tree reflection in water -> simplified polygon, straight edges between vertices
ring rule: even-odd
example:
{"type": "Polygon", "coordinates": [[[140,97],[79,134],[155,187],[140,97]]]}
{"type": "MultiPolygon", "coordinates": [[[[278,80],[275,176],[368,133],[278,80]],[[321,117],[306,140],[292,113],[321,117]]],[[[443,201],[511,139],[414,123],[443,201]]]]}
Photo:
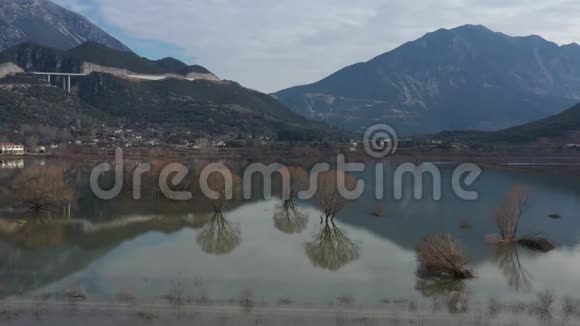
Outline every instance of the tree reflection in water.
{"type": "Polygon", "coordinates": [[[424,297],[429,298],[440,296],[448,296],[454,293],[461,293],[466,291],[465,280],[461,279],[445,278],[427,277],[429,278],[421,277],[417,277],[416,290],[421,293],[424,297]]]}
{"type": "Polygon", "coordinates": [[[283,204],[278,207],[275,213],[273,218],[275,227],[282,232],[288,234],[297,234],[303,232],[307,226],[308,220],[308,216],[301,212],[299,208],[292,199],[284,200],[283,204]]]}
{"type": "Polygon", "coordinates": [[[353,261],[359,259],[360,255],[360,250],[359,245],[354,242],[333,222],[326,222],[321,232],[313,241],[306,244],[306,253],[314,266],[332,271],[336,271],[353,261]]]}
{"type": "Polygon", "coordinates": [[[197,242],[201,247],[204,252],[214,255],[223,255],[231,253],[240,243],[241,241],[239,228],[233,226],[224,216],[222,212],[228,200],[228,194],[234,195],[235,190],[235,186],[240,183],[240,179],[224,166],[212,168],[206,181],[209,187],[217,194],[216,198],[210,199],[214,214],[197,236],[197,242]],[[230,178],[225,177],[230,175],[230,178]]]}
{"type": "Polygon", "coordinates": [[[517,291],[522,291],[527,292],[532,288],[527,274],[520,261],[518,251],[518,246],[514,245],[500,245],[493,248],[493,258],[497,264],[499,269],[506,278],[510,287],[517,291]]]}
{"type": "Polygon", "coordinates": [[[70,229],[69,225],[64,223],[36,223],[32,222],[30,223],[26,223],[18,227],[18,229],[13,232],[0,236],[0,238],[4,238],[16,244],[25,249],[36,250],[58,246],[64,244],[67,239],[67,229],[70,229]]]}
{"type": "Polygon", "coordinates": [[[214,255],[224,255],[230,253],[239,245],[241,241],[239,229],[233,226],[225,218],[221,211],[216,211],[209,222],[200,232],[197,238],[197,242],[201,247],[204,252],[214,255]]]}
{"type": "Polygon", "coordinates": [[[432,299],[434,306],[446,305],[449,313],[455,314],[458,313],[464,313],[468,311],[469,301],[469,293],[464,279],[443,278],[431,277],[417,277],[416,289],[423,297],[432,299]]]}

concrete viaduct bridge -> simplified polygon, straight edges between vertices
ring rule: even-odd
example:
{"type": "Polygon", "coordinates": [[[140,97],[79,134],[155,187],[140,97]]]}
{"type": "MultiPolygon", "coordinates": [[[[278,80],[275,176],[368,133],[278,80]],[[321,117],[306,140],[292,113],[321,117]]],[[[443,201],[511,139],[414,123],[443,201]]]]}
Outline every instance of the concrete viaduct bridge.
{"type": "Polygon", "coordinates": [[[70,93],[71,91],[71,77],[87,76],[87,74],[79,73],[68,73],[48,72],[29,72],[34,75],[38,75],[46,77],[47,81],[50,83],[53,76],[62,77],[63,81],[63,85],[62,86],[64,90],[70,93]]]}

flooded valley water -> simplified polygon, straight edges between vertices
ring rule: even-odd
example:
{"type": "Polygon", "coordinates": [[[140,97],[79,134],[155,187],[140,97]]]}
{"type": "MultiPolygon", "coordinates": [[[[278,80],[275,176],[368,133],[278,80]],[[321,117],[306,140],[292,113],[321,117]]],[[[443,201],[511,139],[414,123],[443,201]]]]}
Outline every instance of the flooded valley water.
{"type": "MultiPolygon", "coordinates": [[[[108,201],[95,198],[88,185],[90,171],[97,162],[85,163],[53,160],[6,164],[0,171],[0,184],[2,188],[0,218],[0,293],[5,297],[33,297],[49,293],[63,294],[70,288],[81,288],[88,297],[114,301],[121,293],[131,292],[140,300],[153,300],[174,294],[196,299],[226,302],[237,299],[247,290],[257,302],[326,305],[333,302],[348,301],[363,305],[373,305],[400,300],[430,301],[435,296],[455,293],[476,302],[533,300],[539,292],[550,290],[559,298],[579,296],[580,246],[580,185],[577,179],[486,169],[472,188],[479,192],[479,200],[463,201],[451,191],[449,182],[444,181],[441,201],[428,196],[420,200],[413,199],[412,181],[405,178],[404,197],[398,201],[389,196],[378,201],[370,191],[375,185],[370,172],[353,175],[368,182],[367,191],[360,199],[349,202],[332,223],[321,222],[321,210],[316,200],[297,201],[289,214],[279,196],[265,201],[257,190],[253,200],[235,199],[227,203],[221,215],[213,213],[210,202],[198,195],[188,202],[172,202],[157,194],[147,194],[137,202],[124,192],[118,198],[108,201]],[[69,206],[64,206],[48,220],[34,221],[15,204],[13,179],[21,172],[36,165],[63,167],[75,191],[69,206]],[[520,233],[525,234],[542,234],[558,245],[557,249],[548,253],[535,253],[521,247],[501,247],[485,245],[486,235],[497,233],[493,215],[515,183],[527,186],[531,194],[530,206],[522,219],[520,233]],[[462,243],[466,257],[477,277],[471,280],[444,282],[418,279],[415,248],[427,235],[447,232],[462,243]],[[372,215],[379,208],[383,210],[382,216],[372,215]]],[[[444,180],[448,180],[453,164],[440,165],[444,180]]],[[[241,166],[245,163],[225,162],[232,166],[241,166]]]]}

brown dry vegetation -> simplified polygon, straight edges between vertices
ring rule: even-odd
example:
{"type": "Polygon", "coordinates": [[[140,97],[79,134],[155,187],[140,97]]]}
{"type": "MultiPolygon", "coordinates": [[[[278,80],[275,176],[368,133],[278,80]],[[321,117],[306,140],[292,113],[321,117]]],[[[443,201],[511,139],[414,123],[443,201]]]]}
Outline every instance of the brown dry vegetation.
{"type": "Polygon", "coordinates": [[[495,221],[500,233],[501,242],[512,243],[516,242],[517,233],[521,219],[529,206],[530,199],[529,190],[524,185],[514,185],[502,204],[496,212],[495,221]]]}
{"type": "Polygon", "coordinates": [[[308,183],[309,179],[308,174],[303,168],[299,167],[294,167],[292,166],[287,168],[290,176],[290,189],[289,200],[294,200],[300,191],[306,190],[308,183]]]}
{"type": "Polygon", "coordinates": [[[12,180],[11,187],[17,199],[23,203],[27,208],[35,212],[50,211],[56,205],[65,203],[73,200],[74,193],[71,187],[66,183],[64,169],[56,167],[46,167],[36,166],[25,170],[12,180]]]}
{"type": "Polygon", "coordinates": [[[338,189],[338,178],[344,176],[346,189],[350,189],[354,188],[356,182],[352,176],[344,174],[344,172],[339,172],[334,170],[332,171],[324,172],[319,174],[318,183],[318,187],[316,195],[323,213],[327,225],[329,221],[333,221],[338,214],[344,207],[347,204],[348,200],[341,195],[338,189]]]}
{"type": "Polygon", "coordinates": [[[288,234],[301,233],[307,226],[308,217],[301,212],[295,201],[300,191],[306,190],[308,183],[308,174],[302,167],[288,167],[287,170],[290,176],[290,187],[288,197],[283,199],[283,203],[277,208],[273,218],[275,227],[282,232],[288,234]]]}
{"type": "Polygon", "coordinates": [[[382,207],[378,207],[373,211],[372,215],[375,217],[380,218],[384,217],[384,209],[382,207]]]}
{"type": "Polygon", "coordinates": [[[524,247],[534,251],[544,252],[548,252],[555,249],[555,245],[548,240],[540,236],[528,235],[523,237],[518,240],[518,244],[524,247]]]}
{"type": "MultiPolygon", "coordinates": [[[[237,196],[241,182],[241,178],[233,173],[231,169],[224,167],[220,168],[214,168],[209,170],[209,174],[207,178],[207,183],[210,189],[218,194],[218,198],[211,200],[213,210],[217,213],[222,211],[226,204],[229,196],[237,196]],[[231,175],[232,177],[231,183],[227,181],[224,175],[231,175]]],[[[195,169],[201,172],[203,168],[195,169]]]]}
{"type": "Polygon", "coordinates": [[[420,243],[416,250],[417,259],[419,263],[418,276],[423,277],[451,278],[456,279],[466,279],[474,277],[473,273],[467,265],[461,245],[448,234],[438,234],[429,236],[420,243]]]}
{"type": "Polygon", "coordinates": [[[518,244],[535,251],[547,252],[554,249],[555,245],[541,236],[529,235],[518,238],[518,232],[521,220],[530,205],[530,192],[527,187],[520,185],[514,185],[497,211],[495,217],[495,222],[500,233],[500,238],[493,236],[487,237],[487,242],[491,244],[504,245],[513,245],[518,244]]]}

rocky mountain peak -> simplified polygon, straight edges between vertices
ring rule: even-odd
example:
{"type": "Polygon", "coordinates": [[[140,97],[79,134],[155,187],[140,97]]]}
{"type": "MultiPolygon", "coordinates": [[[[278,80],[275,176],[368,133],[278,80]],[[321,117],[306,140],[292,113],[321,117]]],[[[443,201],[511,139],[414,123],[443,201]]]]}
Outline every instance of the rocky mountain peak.
{"type": "Polygon", "coordinates": [[[0,0],[0,50],[5,49],[24,42],[31,42],[59,49],[69,49],[89,41],[93,41],[111,48],[123,51],[130,51],[130,49],[118,40],[108,34],[84,17],[60,6],[48,0],[0,0]]]}
{"type": "Polygon", "coordinates": [[[346,67],[316,83],[283,90],[274,95],[284,103],[305,116],[360,131],[372,123],[383,122],[393,125],[403,134],[415,134],[450,129],[480,129],[491,130],[505,128],[543,118],[552,115],[577,102],[580,96],[580,45],[560,46],[537,35],[516,37],[493,31],[482,25],[464,25],[451,29],[440,29],[365,62],[346,67]]]}

